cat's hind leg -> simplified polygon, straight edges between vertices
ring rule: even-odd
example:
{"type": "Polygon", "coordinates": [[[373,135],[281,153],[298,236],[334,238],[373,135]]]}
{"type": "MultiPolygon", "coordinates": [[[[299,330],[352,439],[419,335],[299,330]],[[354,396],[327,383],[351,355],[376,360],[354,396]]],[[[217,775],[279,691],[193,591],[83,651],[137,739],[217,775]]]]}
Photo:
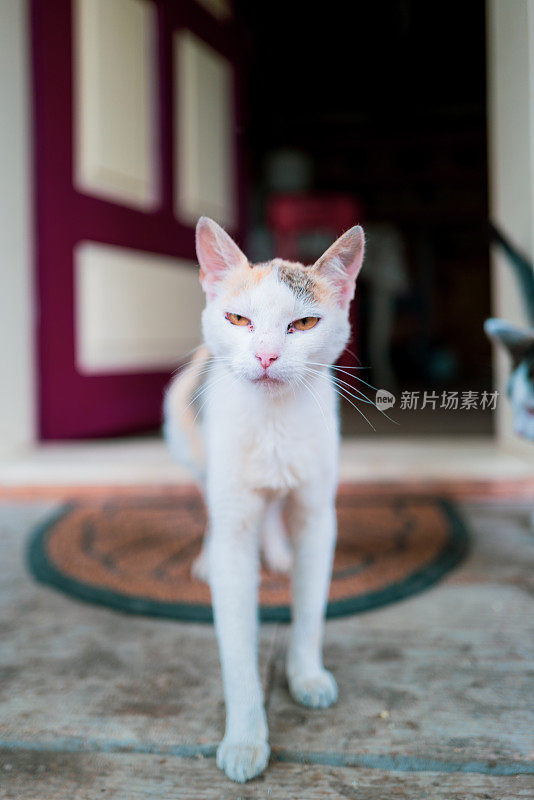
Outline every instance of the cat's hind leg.
{"type": "Polygon", "coordinates": [[[191,568],[191,574],[193,578],[201,581],[208,582],[209,578],[208,552],[209,542],[209,529],[206,529],[204,535],[200,553],[193,562],[191,568]]]}
{"type": "Polygon", "coordinates": [[[293,560],[291,547],[285,526],[282,513],[283,509],[283,501],[273,501],[268,507],[260,533],[262,555],[268,569],[274,572],[285,574],[291,571],[293,560]]]}

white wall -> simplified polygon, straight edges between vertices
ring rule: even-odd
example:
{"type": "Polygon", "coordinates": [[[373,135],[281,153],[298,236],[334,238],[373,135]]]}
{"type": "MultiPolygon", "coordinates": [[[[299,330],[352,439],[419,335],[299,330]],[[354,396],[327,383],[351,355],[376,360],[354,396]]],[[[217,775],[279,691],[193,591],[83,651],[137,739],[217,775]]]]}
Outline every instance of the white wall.
{"type": "MultiPolygon", "coordinates": [[[[534,252],[534,0],[487,0],[488,125],[490,218],[496,222],[515,245],[533,259],[534,252]]],[[[511,267],[499,251],[495,248],[492,254],[492,314],[519,324],[527,325],[518,287],[511,267]]],[[[508,448],[534,453],[532,445],[521,440],[513,434],[511,412],[508,402],[502,401],[498,404],[497,431],[500,441],[508,448]]],[[[504,394],[510,369],[508,358],[495,348],[495,386],[504,394]]]]}
{"type": "Polygon", "coordinates": [[[26,0],[2,0],[0,7],[0,453],[13,451],[30,443],[34,438],[34,393],[32,341],[32,265],[30,197],[29,116],[29,34],[26,0]]]}

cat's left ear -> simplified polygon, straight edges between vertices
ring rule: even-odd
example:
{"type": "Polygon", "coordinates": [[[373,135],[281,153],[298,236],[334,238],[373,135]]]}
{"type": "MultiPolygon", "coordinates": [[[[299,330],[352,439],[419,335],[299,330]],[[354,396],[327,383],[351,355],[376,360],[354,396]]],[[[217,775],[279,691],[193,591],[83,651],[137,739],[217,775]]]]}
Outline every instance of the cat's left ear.
{"type": "Polygon", "coordinates": [[[364,253],[365,239],[363,229],[359,226],[354,226],[334,242],[313,266],[313,270],[320,272],[334,285],[339,305],[344,308],[348,306],[354,294],[356,278],[362,266],[364,253]]]}
{"type": "Polygon", "coordinates": [[[485,321],[484,325],[484,329],[489,338],[493,340],[496,344],[503,346],[511,355],[514,367],[525,357],[528,352],[534,350],[534,329],[523,329],[504,320],[496,318],[490,318],[485,321]]]}
{"type": "Polygon", "coordinates": [[[200,267],[200,278],[201,284],[209,299],[215,295],[217,283],[222,279],[227,271],[236,267],[249,265],[247,258],[229,235],[214,221],[207,217],[201,217],[198,221],[196,228],[196,252],[200,267]]]}

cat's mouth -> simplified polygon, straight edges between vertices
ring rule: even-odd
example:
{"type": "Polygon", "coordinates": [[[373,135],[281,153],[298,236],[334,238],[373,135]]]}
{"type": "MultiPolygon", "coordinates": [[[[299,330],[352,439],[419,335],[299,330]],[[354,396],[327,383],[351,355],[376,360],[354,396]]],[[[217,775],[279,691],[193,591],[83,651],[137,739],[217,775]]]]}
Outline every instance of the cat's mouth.
{"type": "Polygon", "coordinates": [[[282,379],[276,378],[271,376],[266,373],[252,379],[254,383],[266,385],[279,385],[283,383],[282,379]]]}

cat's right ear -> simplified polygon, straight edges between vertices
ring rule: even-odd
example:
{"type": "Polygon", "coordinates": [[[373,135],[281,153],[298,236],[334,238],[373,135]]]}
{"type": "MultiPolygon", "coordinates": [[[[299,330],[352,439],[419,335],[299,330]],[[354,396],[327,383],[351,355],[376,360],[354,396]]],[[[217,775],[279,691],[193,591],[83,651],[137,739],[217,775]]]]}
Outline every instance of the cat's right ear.
{"type": "Polygon", "coordinates": [[[494,318],[490,318],[484,322],[484,329],[489,338],[499,345],[503,346],[510,354],[515,365],[531,350],[534,349],[534,330],[522,329],[504,320],[494,318]]]}
{"type": "Polygon", "coordinates": [[[203,216],[198,220],[196,228],[196,252],[200,267],[200,278],[201,284],[208,298],[212,299],[216,292],[216,286],[228,270],[241,266],[248,266],[248,260],[240,249],[228,234],[212,219],[203,216]]]}
{"type": "Polygon", "coordinates": [[[338,302],[341,307],[347,309],[354,294],[356,279],[363,263],[365,240],[363,229],[359,226],[354,226],[334,242],[312,268],[326,277],[333,285],[338,302]]]}

